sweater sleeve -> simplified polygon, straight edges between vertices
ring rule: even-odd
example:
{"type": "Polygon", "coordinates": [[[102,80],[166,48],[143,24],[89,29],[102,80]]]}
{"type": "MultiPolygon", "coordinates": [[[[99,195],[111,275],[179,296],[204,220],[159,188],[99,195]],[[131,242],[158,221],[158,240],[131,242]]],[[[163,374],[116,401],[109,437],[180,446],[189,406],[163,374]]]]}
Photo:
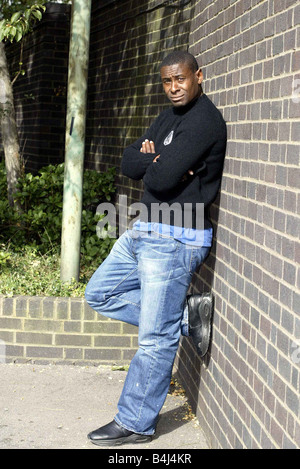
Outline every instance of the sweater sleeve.
{"type": "Polygon", "coordinates": [[[123,155],[121,165],[121,170],[124,175],[132,179],[137,180],[142,179],[146,171],[150,164],[152,164],[153,160],[159,153],[144,153],[140,152],[140,149],[144,140],[146,139],[150,140],[155,138],[152,137],[154,125],[153,123],[152,125],[144,135],[129,146],[125,149],[123,155]]]}
{"type": "Polygon", "coordinates": [[[211,119],[204,119],[192,121],[189,119],[181,122],[172,141],[169,145],[165,146],[156,162],[149,165],[143,179],[144,183],[148,190],[159,193],[171,191],[181,183],[184,175],[190,170],[197,170],[203,163],[208,152],[216,142],[218,138],[217,126],[212,124],[211,119]]]}

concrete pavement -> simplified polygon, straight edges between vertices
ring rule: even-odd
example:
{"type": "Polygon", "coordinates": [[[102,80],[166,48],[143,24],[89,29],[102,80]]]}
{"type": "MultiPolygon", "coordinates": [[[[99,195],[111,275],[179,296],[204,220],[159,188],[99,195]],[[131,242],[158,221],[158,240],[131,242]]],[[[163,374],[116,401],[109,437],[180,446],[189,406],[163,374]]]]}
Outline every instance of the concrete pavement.
{"type": "MultiPolygon", "coordinates": [[[[88,367],[65,365],[45,365],[2,363],[0,367],[0,449],[102,449],[90,443],[86,436],[91,431],[110,422],[117,411],[117,404],[127,372],[120,370],[114,371],[109,366],[88,367]]],[[[151,442],[138,445],[122,445],[113,449],[146,449],[150,450],[161,449],[175,450],[208,449],[207,443],[196,419],[191,413],[186,397],[181,388],[176,386],[174,391],[168,394],[165,404],[161,412],[156,434],[151,442]]]]}

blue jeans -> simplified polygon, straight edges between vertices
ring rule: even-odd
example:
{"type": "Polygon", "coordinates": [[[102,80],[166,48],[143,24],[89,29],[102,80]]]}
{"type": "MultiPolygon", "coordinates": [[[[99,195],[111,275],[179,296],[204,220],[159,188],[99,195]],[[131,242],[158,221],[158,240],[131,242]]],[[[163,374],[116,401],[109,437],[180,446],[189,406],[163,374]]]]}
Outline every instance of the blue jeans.
{"type": "Polygon", "coordinates": [[[158,416],[168,392],[173,365],[179,342],[181,331],[187,336],[187,324],[184,315],[187,291],[194,272],[209,253],[209,247],[191,247],[171,238],[135,230],[127,230],[115,243],[109,255],[96,271],[87,286],[85,296],[89,305],[100,314],[135,325],[139,327],[139,348],[131,362],[118,405],[118,414],[114,417],[117,423],[128,430],[138,433],[150,435],[154,433],[158,416]]]}

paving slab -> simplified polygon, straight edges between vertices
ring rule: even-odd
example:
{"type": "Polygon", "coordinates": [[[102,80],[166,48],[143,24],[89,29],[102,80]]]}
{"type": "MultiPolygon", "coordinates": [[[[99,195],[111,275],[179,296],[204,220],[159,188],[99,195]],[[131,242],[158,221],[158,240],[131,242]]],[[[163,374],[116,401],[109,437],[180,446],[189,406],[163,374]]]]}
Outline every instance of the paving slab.
{"type": "MultiPolygon", "coordinates": [[[[123,387],[127,371],[113,370],[111,366],[88,367],[67,365],[53,365],[2,363],[0,367],[0,449],[111,449],[94,446],[86,437],[89,432],[111,421],[117,411],[117,403],[123,387]]],[[[192,414],[184,392],[180,386],[174,385],[167,397],[160,415],[156,433],[152,441],[143,444],[125,445],[117,447],[123,450],[136,449],[157,450],[155,449],[182,450],[208,449],[207,443],[197,420],[192,414]]]]}

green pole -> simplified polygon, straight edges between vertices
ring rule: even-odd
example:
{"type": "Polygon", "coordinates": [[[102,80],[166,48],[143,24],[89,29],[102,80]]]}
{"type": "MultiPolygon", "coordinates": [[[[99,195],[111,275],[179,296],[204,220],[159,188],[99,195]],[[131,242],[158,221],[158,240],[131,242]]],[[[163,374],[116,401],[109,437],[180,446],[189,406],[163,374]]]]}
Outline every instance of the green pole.
{"type": "Polygon", "coordinates": [[[90,33],[91,0],[72,0],[72,13],[70,39],[68,80],[67,114],[66,123],[65,156],[65,168],[64,183],[61,252],[61,280],[69,283],[72,279],[79,280],[80,260],[81,223],[83,174],[84,160],[85,138],[86,103],[90,33]]]}

